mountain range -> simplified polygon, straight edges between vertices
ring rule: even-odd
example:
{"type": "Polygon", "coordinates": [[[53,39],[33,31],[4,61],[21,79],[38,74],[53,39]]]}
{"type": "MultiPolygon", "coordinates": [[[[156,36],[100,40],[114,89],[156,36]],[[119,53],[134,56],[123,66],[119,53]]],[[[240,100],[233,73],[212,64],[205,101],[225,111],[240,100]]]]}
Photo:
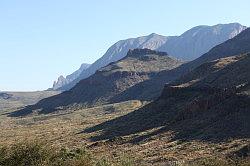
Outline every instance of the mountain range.
{"type": "Polygon", "coordinates": [[[61,90],[63,91],[71,89],[75,85],[81,80],[87,78],[95,73],[99,69],[109,64],[109,63],[117,61],[125,57],[129,49],[144,48],[165,52],[174,57],[181,60],[185,61],[189,61],[193,60],[197,58],[208,51],[215,46],[227,40],[232,38],[247,28],[237,23],[232,23],[228,24],[220,24],[212,26],[198,26],[191,29],[185,32],[179,36],[164,36],[153,33],[147,36],[140,37],[136,38],[132,38],[124,40],[119,41],[110,47],[104,55],[99,59],[91,65],[75,72],[78,73],[65,77],[58,77],[58,81],[54,82],[53,87],[54,90],[61,90]]]}
{"type": "MultiPolygon", "coordinates": [[[[22,114],[27,114],[32,113],[33,110],[40,110],[40,113],[46,113],[70,107],[74,108],[87,106],[92,106],[109,103],[114,103],[131,100],[140,100],[144,101],[146,100],[150,101],[155,100],[161,95],[163,88],[166,83],[170,85],[194,71],[199,71],[199,66],[218,59],[246,53],[250,52],[250,29],[246,29],[235,37],[215,47],[205,54],[193,61],[184,64],[180,61],[172,58],[163,52],[159,52],[147,49],[140,49],[130,50],[124,58],[116,62],[114,62],[99,70],[89,78],[81,80],[75,87],[70,90],[49,98],[42,100],[35,105],[16,112],[17,115],[22,114]]],[[[228,84],[238,79],[234,77],[230,80],[221,75],[217,77],[224,78],[224,82],[228,84]]],[[[193,79],[192,73],[185,80],[191,79],[190,81],[186,81],[186,84],[191,81],[191,83],[200,80],[201,78],[193,79]]],[[[206,76],[206,72],[211,72],[210,68],[205,70],[200,76],[206,76]]],[[[241,77],[242,84],[249,81],[245,76],[243,80],[241,77]]],[[[216,81],[211,78],[211,82],[216,81]]],[[[203,82],[203,86],[208,84],[203,82]]],[[[227,62],[227,59],[222,62],[227,62]]],[[[242,71],[247,72],[247,71],[242,69],[242,71]]],[[[238,81],[237,85],[241,83],[238,81]]],[[[228,73],[224,73],[225,76],[228,73]]],[[[217,79],[219,78],[215,77],[213,78],[217,79]]]]}
{"type": "Polygon", "coordinates": [[[135,49],[128,51],[127,56],[116,62],[111,63],[105,67],[101,68],[94,74],[88,78],[82,80],[73,88],[58,95],[42,100],[33,106],[29,106],[24,109],[24,114],[30,113],[34,110],[40,110],[39,113],[47,113],[66,108],[73,107],[74,109],[78,107],[88,107],[106,104],[128,89],[143,81],[151,79],[155,75],[163,70],[167,71],[177,67],[183,63],[182,61],[172,58],[168,54],[164,52],[160,52],[147,49],[135,49]]]}

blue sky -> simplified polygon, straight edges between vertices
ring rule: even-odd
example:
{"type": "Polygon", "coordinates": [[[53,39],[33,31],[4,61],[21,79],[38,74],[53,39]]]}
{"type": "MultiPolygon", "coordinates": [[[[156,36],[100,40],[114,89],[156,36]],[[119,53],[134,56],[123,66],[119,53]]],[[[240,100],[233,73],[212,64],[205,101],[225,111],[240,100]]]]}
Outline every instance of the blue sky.
{"type": "Polygon", "coordinates": [[[50,87],[55,79],[60,75],[67,75],[79,68],[81,63],[91,63],[103,55],[109,46],[119,40],[143,35],[147,35],[153,32],[164,35],[178,35],[191,28],[198,25],[211,25],[222,23],[238,22],[246,26],[250,26],[249,0],[210,0],[208,1],[196,0],[92,0],[0,0],[0,90],[11,91],[29,91],[46,89],[50,87]]]}

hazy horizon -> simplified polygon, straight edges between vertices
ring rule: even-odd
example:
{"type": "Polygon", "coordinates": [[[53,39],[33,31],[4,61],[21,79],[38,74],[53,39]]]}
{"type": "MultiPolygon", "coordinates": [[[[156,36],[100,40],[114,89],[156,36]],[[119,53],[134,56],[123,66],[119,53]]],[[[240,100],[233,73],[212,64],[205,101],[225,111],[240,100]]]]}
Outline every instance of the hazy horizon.
{"type": "Polygon", "coordinates": [[[0,69],[1,73],[0,86],[0,91],[29,91],[44,90],[51,87],[53,82],[58,76],[70,74],[79,68],[82,63],[92,63],[103,55],[110,46],[119,40],[141,36],[145,36],[154,33],[166,36],[179,35],[191,28],[200,25],[211,25],[231,23],[237,22],[246,26],[250,26],[248,8],[250,2],[246,0],[237,1],[237,8],[234,3],[223,0],[219,2],[214,0],[207,2],[201,2],[197,0],[193,0],[186,2],[174,1],[176,2],[168,2],[163,0],[149,1],[133,1],[109,0],[104,2],[100,2],[96,0],[90,2],[77,0],[71,1],[62,1],[56,0],[52,2],[48,0],[35,2],[30,0],[18,1],[9,1],[5,0],[0,2],[1,32],[0,46],[1,62],[0,69]]]}

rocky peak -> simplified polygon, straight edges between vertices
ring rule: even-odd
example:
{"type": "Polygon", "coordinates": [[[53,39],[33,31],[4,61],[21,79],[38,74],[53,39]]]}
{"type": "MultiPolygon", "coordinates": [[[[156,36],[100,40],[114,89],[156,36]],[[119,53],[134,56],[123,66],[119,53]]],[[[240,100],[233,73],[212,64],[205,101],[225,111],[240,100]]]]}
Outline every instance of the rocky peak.
{"type": "Polygon", "coordinates": [[[55,90],[62,86],[63,85],[67,83],[67,81],[65,77],[61,75],[58,79],[57,81],[54,81],[53,88],[55,90]]]}

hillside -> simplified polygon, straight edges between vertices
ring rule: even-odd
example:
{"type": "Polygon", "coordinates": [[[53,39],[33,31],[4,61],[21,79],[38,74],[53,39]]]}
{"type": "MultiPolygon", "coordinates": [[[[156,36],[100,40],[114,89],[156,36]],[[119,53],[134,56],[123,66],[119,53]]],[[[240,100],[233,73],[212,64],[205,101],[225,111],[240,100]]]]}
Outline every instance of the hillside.
{"type": "Polygon", "coordinates": [[[223,155],[228,157],[234,155],[240,157],[249,157],[249,149],[250,129],[250,88],[249,84],[250,80],[250,54],[245,54],[237,56],[225,58],[203,64],[174,83],[170,85],[166,85],[160,97],[155,101],[135,111],[128,114],[94,126],[84,130],[83,133],[93,133],[100,132],[100,134],[91,138],[92,141],[101,141],[117,139],[122,140],[119,144],[130,142],[136,145],[143,144],[158,153],[168,151],[175,156],[181,157],[182,150],[185,157],[190,156],[186,153],[187,146],[190,151],[188,154],[196,153],[200,144],[207,143],[211,145],[204,147],[199,148],[205,148],[198,154],[202,154],[202,157],[209,155],[206,151],[211,151],[210,146],[214,146],[212,156],[223,155]],[[176,142],[180,142],[179,148],[172,151],[169,151],[176,142]],[[186,148],[180,148],[185,144],[186,148]],[[197,149],[193,151],[189,148],[197,149]],[[245,151],[240,150],[242,147],[245,151]],[[191,144],[193,147],[189,147],[191,144]]]}
{"type": "Polygon", "coordinates": [[[64,92],[61,94],[43,100],[33,106],[28,107],[16,113],[17,115],[22,114],[28,114],[35,110],[40,110],[41,109],[40,113],[46,113],[54,111],[59,109],[63,109],[63,107],[71,107],[75,109],[79,107],[93,106],[112,102],[115,97],[125,91],[129,88],[134,86],[139,83],[149,79],[161,71],[165,70],[166,71],[174,68],[182,64],[182,62],[178,60],[172,58],[167,55],[167,53],[154,51],[147,49],[136,49],[130,50],[127,54],[127,56],[119,61],[112,63],[105,67],[98,70],[95,74],[88,78],[81,81],[73,88],[69,91],[64,92]]]}
{"type": "Polygon", "coordinates": [[[78,83],[79,81],[88,77],[95,73],[97,70],[109,64],[109,63],[117,61],[125,57],[129,49],[143,48],[147,48],[152,50],[156,50],[169,53],[169,55],[181,60],[188,61],[193,60],[199,57],[208,51],[215,46],[224,42],[229,39],[234,37],[245,29],[247,28],[237,23],[232,23],[230,24],[220,24],[212,26],[198,26],[190,29],[179,36],[165,36],[159,35],[154,33],[149,35],[136,38],[132,38],[124,40],[119,41],[110,47],[105,54],[88,68],[82,71],[80,75],[75,79],[69,82],[63,86],[59,85],[55,85],[55,89],[64,90],[68,90],[78,83]]]}

